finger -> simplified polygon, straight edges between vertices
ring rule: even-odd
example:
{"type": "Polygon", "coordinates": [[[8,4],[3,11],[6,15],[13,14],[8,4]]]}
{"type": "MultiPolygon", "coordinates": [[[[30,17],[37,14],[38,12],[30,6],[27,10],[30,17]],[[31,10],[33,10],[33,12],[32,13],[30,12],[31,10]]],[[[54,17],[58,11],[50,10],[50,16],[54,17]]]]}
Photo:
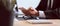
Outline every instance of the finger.
{"type": "Polygon", "coordinates": [[[27,10],[33,11],[35,10],[31,7],[27,10]]]}
{"type": "Polygon", "coordinates": [[[21,10],[27,10],[23,7],[18,8],[21,10]]]}
{"type": "Polygon", "coordinates": [[[29,7],[29,10],[32,11],[36,11],[37,13],[37,10],[31,7],[29,7]]]}
{"type": "Polygon", "coordinates": [[[37,10],[31,7],[30,6],[28,10],[32,11],[36,11],[37,13],[37,10]]]}

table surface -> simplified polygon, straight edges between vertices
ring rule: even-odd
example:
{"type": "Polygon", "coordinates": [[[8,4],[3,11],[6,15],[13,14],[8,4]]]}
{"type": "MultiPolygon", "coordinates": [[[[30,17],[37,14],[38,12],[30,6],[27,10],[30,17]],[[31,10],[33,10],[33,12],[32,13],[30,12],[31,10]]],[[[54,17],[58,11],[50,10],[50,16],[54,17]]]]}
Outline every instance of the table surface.
{"type": "Polygon", "coordinates": [[[13,26],[60,26],[60,20],[58,19],[50,19],[49,21],[53,23],[51,24],[31,24],[29,23],[25,20],[18,21],[14,21],[13,26]]]}

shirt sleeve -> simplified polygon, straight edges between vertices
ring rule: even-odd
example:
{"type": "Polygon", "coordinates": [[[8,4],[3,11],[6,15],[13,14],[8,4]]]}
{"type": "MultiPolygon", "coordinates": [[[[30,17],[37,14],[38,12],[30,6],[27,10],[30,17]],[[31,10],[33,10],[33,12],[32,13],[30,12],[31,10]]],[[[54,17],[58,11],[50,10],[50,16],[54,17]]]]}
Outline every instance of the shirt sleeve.
{"type": "Polygon", "coordinates": [[[39,11],[39,17],[46,18],[46,16],[44,12],[45,11],[39,11]]]}

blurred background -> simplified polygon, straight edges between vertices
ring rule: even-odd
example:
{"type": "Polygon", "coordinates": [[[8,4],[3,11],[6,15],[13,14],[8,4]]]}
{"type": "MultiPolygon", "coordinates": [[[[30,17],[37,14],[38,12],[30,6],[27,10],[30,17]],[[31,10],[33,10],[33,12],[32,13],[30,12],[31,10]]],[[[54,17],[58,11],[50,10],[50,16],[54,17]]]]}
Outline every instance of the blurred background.
{"type": "MultiPolygon", "coordinates": [[[[22,12],[21,14],[21,10],[19,10],[16,6],[17,2],[16,4],[16,0],[1,0],[6,8],[10,8],[7,10],[10,11],[8,10],[13,11],[14,15],[15,16],[17,16],[14,18],[18,17],[16,18],[23,17],[24,16],[22,12]]],[[[54,9],[54,12],[52,13],[54,13],[60,18],[59,14],[60,16],[60,8],[56,9],[58,8],[54,9]]],[[[47,9],[46,13],[47,17],[48,16],[50,15],[48,15],[47,14],[50,14],[48,13],[49,11],[47,9]]]]}
{"type": "MultiPolygon", "coordinates": [[[[23,14],[22,12],[21,14],[21,10],[19,10],[16,6],[17,2],[16,4],[16,0],[0,0],[1,1],[2,1],[5,7],[10,9],[8,9],[9,12],[9,10],[13,12],[12,15],[14,12],[14,16],[18,18],[21,17],[25,16],[23,14]]],[[[58,8],[54,9],[54,10],[53,14],[54,12],[57,16],[58,17],[60,18],[60,8],[56,9],[58,8]]],[[[46,10],[46,14],[48,16],[47,14],[50,14],[48,12],[50,11],[46,10]]]]}

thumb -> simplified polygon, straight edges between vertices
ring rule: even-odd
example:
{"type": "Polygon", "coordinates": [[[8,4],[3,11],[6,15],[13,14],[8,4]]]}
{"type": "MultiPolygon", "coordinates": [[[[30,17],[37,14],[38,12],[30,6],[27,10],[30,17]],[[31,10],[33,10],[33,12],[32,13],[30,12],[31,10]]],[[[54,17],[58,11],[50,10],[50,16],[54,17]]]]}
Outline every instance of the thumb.
{"type": "Polygon", "coordinates": [[[35,10],[31,7],[30,6],[28,10],[34,11],[35,10]]]}

